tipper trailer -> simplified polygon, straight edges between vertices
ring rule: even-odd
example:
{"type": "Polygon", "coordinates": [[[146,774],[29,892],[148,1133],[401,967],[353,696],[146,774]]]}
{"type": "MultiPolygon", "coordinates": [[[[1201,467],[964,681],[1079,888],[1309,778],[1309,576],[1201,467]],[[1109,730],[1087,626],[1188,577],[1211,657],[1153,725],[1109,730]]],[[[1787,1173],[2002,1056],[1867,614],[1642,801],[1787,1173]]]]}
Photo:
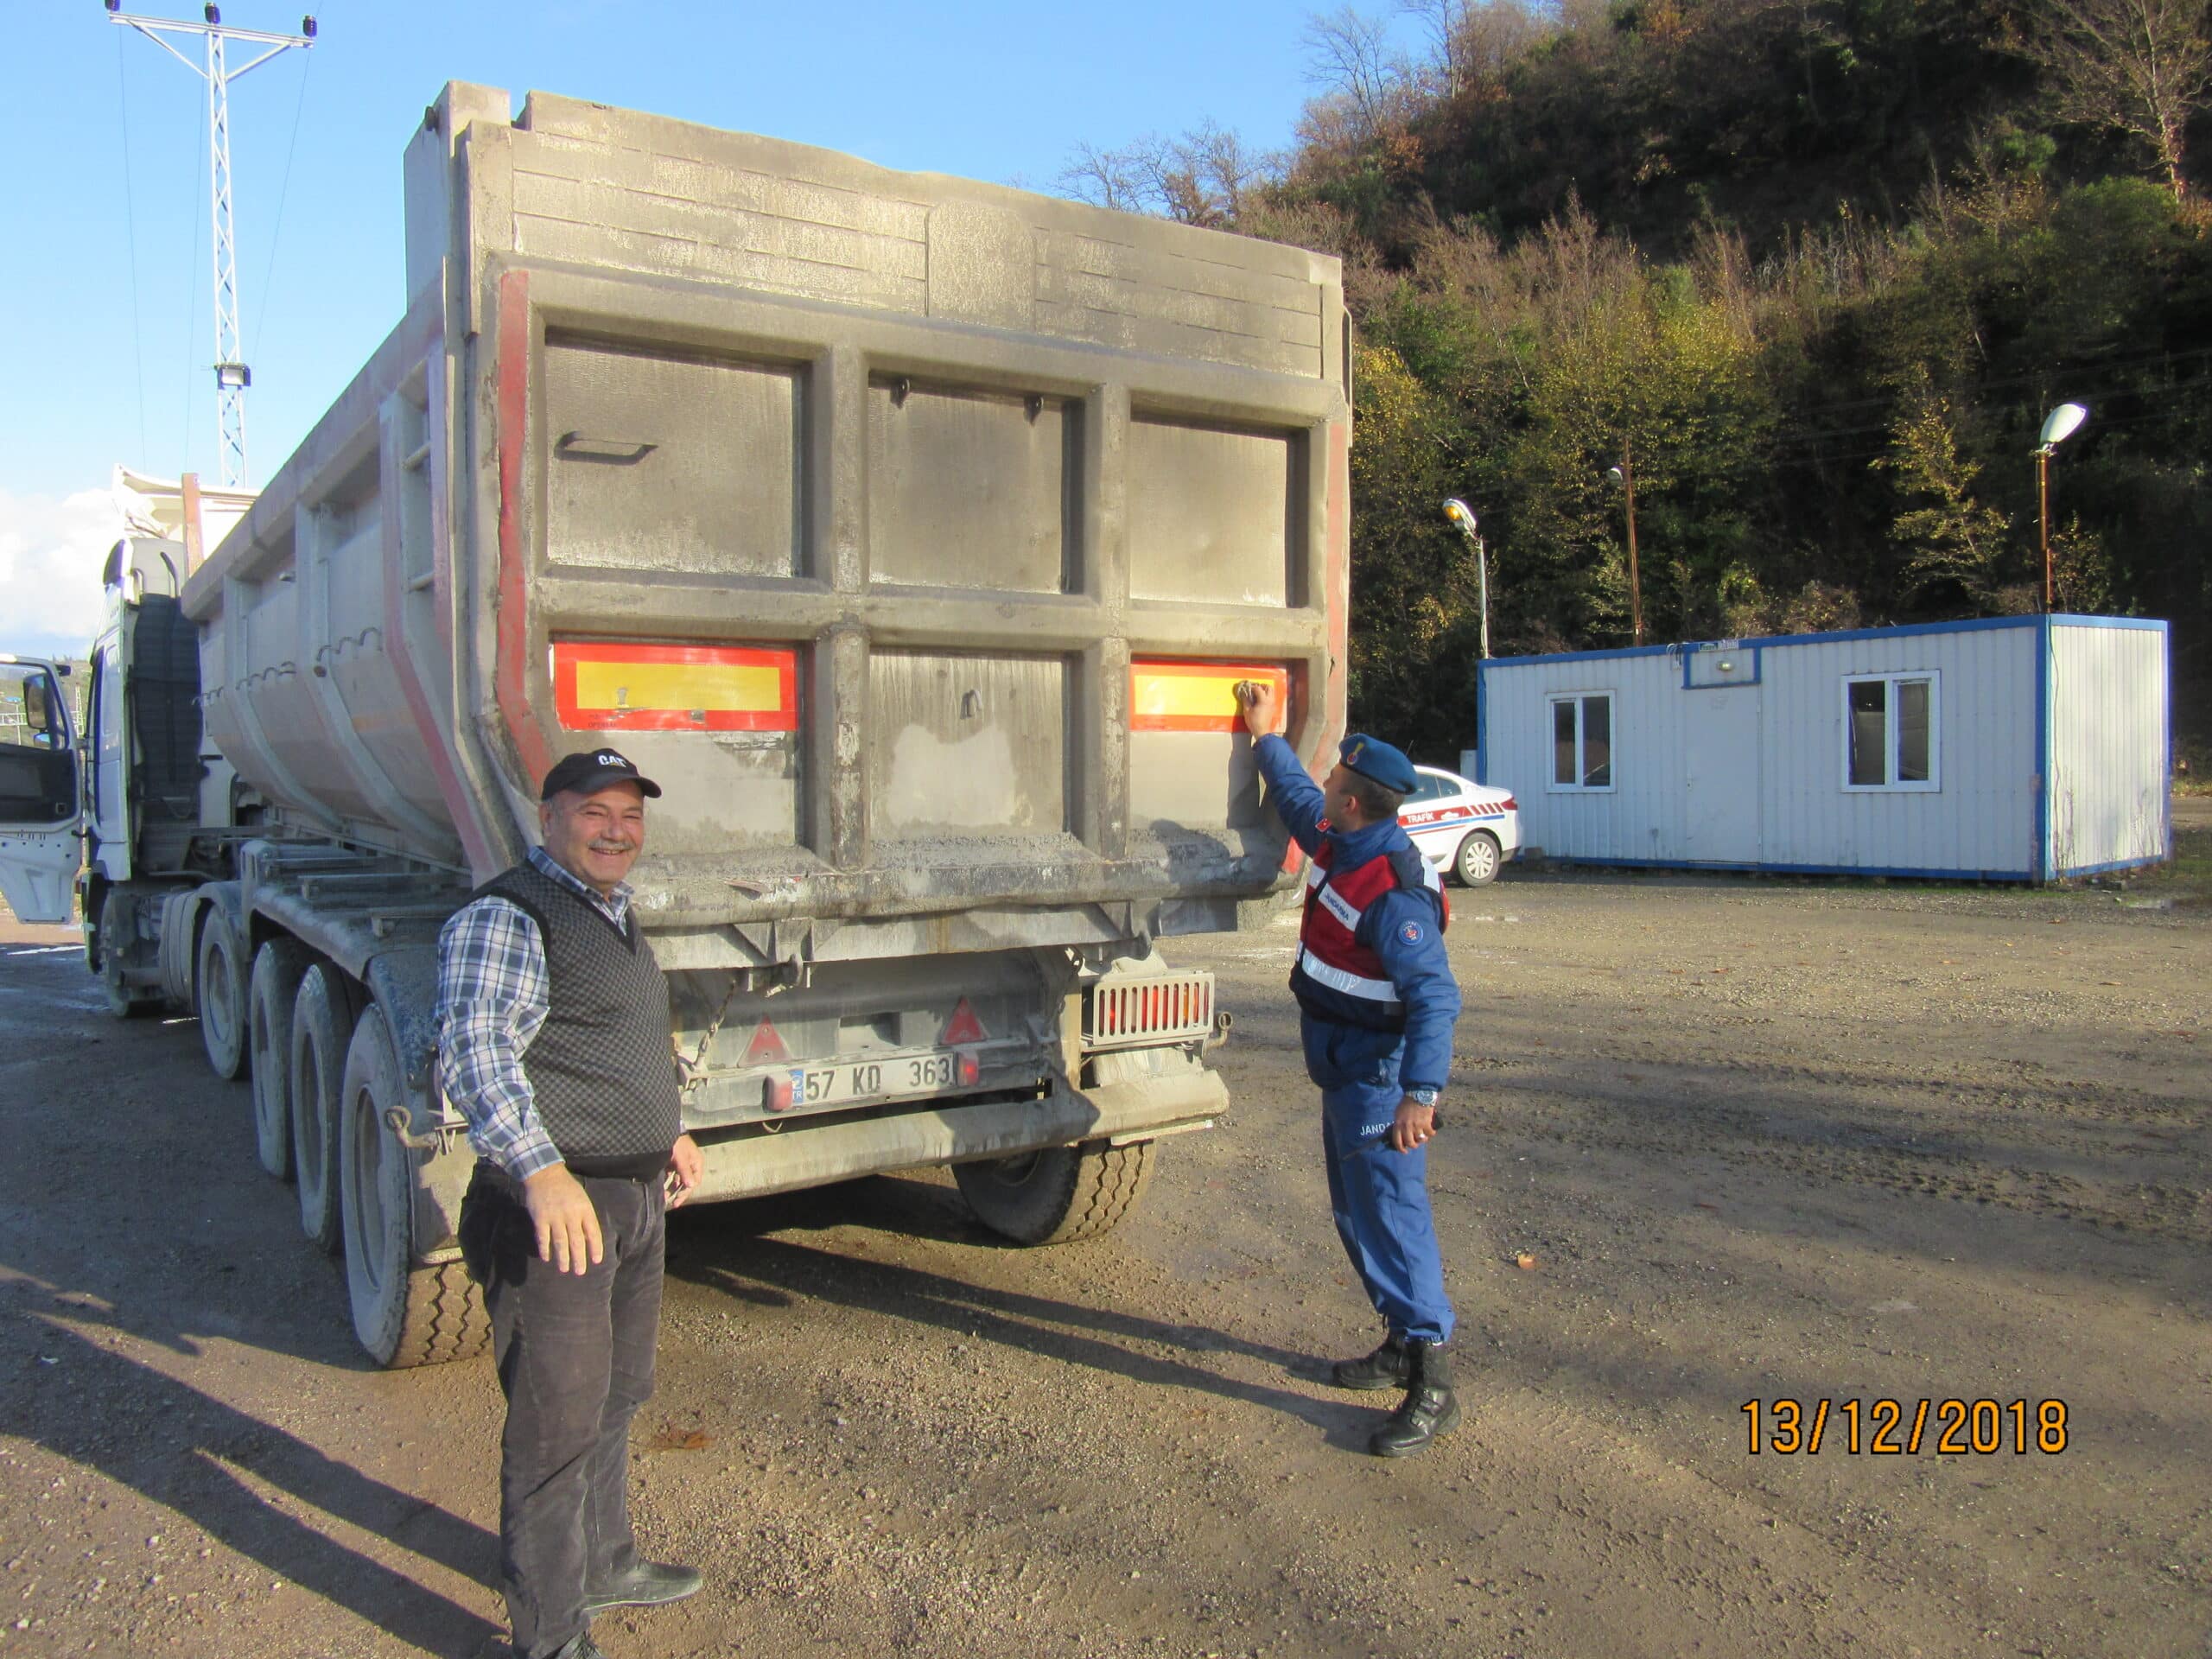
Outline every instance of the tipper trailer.
{"type": "Polygon", "coordinates": [[[774,1192],[899,1168],[946,1164],[984,1224],[1027,1243],[1102,1232],[1135,1202],[1159,1136],[1210,1125],[1227,1102],[1203,1054],[1222,1029],[1210,975],[1172,970],[1155,940],[1258,925],[1277,913],[1289,849],[1260,791],[1230,687],[1270,676],[1292,691],[1300,752],[1318,761],[1342,734],[1347,583],[1348,334],[1336,260],[1294,249],[538,93],[513,118],[505,92],[454,83],[406,152],[407,314],[204,566],[187,572],[175,543],[127,537],[110,558],[111,623],[97,642],[81,767],[54,766],[67,721],[24,752],[22,824],[0,831],[0,869],[19,914],[54,910],[73,865],[88,956],[117,1014],[189,1007],[219,1074],[251,1077],[259,1160],[297,1188],[303,1229],[344,1259],[356,1334],[380,1364],[406,1366],[474,1352],[486,1331],[454,1234],[474,1154],[435,1077],[435,937],[446,917],[536,839],[537,782],[562,753],[615,745],[664,785],[632,880],[643,931],[671,982],[685,1126],[705,1151],[704,1199],[774,1192]]]}

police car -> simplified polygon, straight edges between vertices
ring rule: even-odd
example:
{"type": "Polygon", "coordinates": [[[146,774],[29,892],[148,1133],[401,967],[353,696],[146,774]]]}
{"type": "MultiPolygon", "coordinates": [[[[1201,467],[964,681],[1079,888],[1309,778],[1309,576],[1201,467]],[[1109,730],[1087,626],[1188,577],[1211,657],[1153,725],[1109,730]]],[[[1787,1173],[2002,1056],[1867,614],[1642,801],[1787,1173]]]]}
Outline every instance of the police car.
{"type": "Polygon", "coordinates": [[[1427,863],[1440,871],[1451,871],[1470,887],[1493,881],[1504,862],[1516,856],[1521,844],[1516,801],[1508,790],[1478,785],[1456,774],[1432,767],[1416,766],[1416,787],[1400,807],[1399,820],[1427,863]]]}

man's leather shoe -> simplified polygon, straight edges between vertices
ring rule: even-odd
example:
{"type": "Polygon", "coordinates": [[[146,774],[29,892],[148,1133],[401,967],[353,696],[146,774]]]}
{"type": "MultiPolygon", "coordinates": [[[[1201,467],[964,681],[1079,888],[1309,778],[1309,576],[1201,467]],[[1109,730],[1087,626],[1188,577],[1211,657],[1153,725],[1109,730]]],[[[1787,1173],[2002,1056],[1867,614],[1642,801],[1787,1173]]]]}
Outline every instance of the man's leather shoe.
{"type": "Polygon", "coordinates": [[[587,1617],[614,1607],[654,1605],[680,1600],[697,1592],[703,1584],[702,1573],[689,1566],[640,1560],[609,1583],[597,1587],[587,1586],[582,1605],[587,1617]]]}
{"type": "Polygon", "coordinates": [[[1454,1395],[1448,1361],[1441,1349],[1422,1342],[1408,1343],[1410,1375],[1404,1400],[1371,1438],[1368,1447],[1374,1455],[1394,1458],[1413,1455],[1426,1448],[1432,1440],[1459,1425],[1463,1414],[1454,1395]]]}
{"type": "Polygon", "coordinates": [[[1410,1360],[1404,1339],[1394,1335],[1363,1358],[1335,1362],[1330,1374],[1334,1385],[1346,1389],[1367,1391],[1408,1387],[1410,1380],[1410,1360]]]}

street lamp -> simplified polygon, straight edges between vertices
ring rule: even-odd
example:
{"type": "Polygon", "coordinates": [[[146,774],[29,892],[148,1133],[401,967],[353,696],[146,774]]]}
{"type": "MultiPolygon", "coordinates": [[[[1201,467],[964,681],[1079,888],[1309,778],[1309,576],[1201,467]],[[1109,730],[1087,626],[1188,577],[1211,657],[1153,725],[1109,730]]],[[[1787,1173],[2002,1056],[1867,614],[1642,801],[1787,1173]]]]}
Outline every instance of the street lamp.
{"type": "Polygon", "coordinates": [[[2040,537],[2046,614],[2055,611],[2055,594],[2049,531],[2048,463],[2055,447],[2076,431],[2090,413],[2086,404],[2065,402],[2050,411],[2042,426],[2035,454],[2037,468],[2040,537]]]}
{"type": "Polygon", "coordinates": [[[1478,532],[1476,516],[1464,502],[1456,499],[1447,499],[1443,505],[1446,516],[1461,532],[1475,551],[1478,569],[1479,652],[1481,658],[1487,659],[1491,655],[1488,610],[1486,552],[1483,540],[1478,532]]]}
{"type": "Polygon", "coordinates": [[[1620,485],[1624,492],[1628,567],[1630,592],[1633,644],[1640,646],[1643,643],[1644,632],[1641,608],[1635,508],[1634,478],[1630,440],[1624,435],[1622,463],[1609,469],[1608,476],[1620,485]]]}

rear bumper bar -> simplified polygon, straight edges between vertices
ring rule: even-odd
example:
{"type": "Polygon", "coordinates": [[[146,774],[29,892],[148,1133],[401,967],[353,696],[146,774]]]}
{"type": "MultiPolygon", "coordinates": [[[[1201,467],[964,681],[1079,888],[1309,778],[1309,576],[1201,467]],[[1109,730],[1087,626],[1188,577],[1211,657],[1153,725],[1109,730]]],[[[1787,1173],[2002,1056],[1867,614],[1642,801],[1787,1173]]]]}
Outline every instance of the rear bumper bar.
{"type": "Polygon", "coordinates": [[[1042,1100],[955,1106],[812,1127],[795,1122],[781,1133],[706,1142],[704,1181],[690,1195],[694,1202],[766,1195],[896,1169],[998,1158],[1073,1142],[1111,1139],[1121,1142],[1206,1126],[1227,1109],[1227,1090],[1217,1075],[1209,1071],[1076,1091],[1058,1090],[1042,1100]]]}

